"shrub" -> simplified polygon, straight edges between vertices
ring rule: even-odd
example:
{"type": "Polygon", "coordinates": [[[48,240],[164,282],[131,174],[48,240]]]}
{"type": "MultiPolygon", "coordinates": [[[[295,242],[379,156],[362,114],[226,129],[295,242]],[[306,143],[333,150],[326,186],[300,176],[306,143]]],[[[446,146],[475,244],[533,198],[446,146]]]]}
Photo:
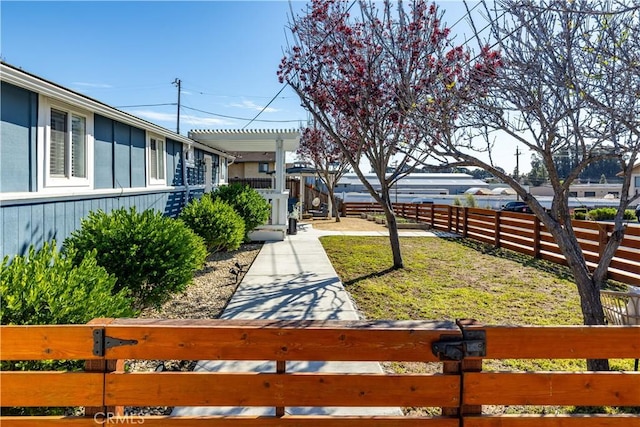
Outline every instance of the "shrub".
{"type": "MultiPolygon", "coordinates": [[[[34,325],[47,324],[84,324],[94,318],[105,317],[129,317],[135,314],[132,306],[132,302],[125,289],[114,293],[115,277],[108,274],[105,269],[97,265],[94,251],[88,252],[77,266],[73,264],[71,257],[66,257],[58,252],[54,243],[44,243],[43,248],[37,251],[31,246],[26,256],[15,256],[9,264],[9,258],[5,256],[0,269],[0,324],[34,325]]],[[[83,361],[48,360],[42,361],[23,361],[0,361],[0,369],[8,371],[21,370],[38,371],[47,370],[77,370],[82,368],[83,361]]],[[[3,415],[32,415],[37,414],[60,415],[64,412],[62,408],[15,408],[3,407],[2,411],[3,415]]]]}
{"type": "MultiPolygon", "coordinates": [[[[587,215],[589,219],[597,221],[612,220],[614,219],[617,212],[617,208],[598,208],[589,211],[587,215]]],[[[623,218],[626,220],[635,220],[635,214],[633,210],[625,210],[623,218]]]]}
{"type": "Polygon", "coordinates": [[[477,207],[477,203],[475,198],[473,194],[466,194],[465,197],[466,206],[474,208],[477,207]]]}
{"type": "Polygon", "coordinates": [[[255,190],[247,186],[240,184],[234,184],[217,188],[212,194],[213,200],[220,199],[226,202],[235,209],[237,213],[241,216],[245,224],[245,232],[247,234],[258,226],[266,223],[270,215],[271,207],[269,203],[255,190]]]}
{"type": "Polygon", "coordinates": [[[587,213],[578,211],[574,213],[574,219],[579,220],[586,220],[587,218],[587,213]]]}
{"type": "Polygon", "coordinates": [[[194,272],[203,266],[207,253],[202,239],[181,221],[164,216],[158,211],[148,210],[138,214],[134,207],[129,210],[122,208],[108,214],[102,211],[91,212],[88,217],[82,220],[80,229],[74,231],[64,244],[64,250],[73,255],[74,263],[79,264],[84,253],[95,249],[97,262],[117,278],[115,290],[128,289],[135,300],[137,306],[159,305],[169,297],[171,293],[182,291],[191,282],[194,272]]]}
{"type": "Polygon", "coordinates": [[[206,194],[200,199],[194,199],[186,206],[180,214],[179,218],[185,222],[194,232],[204,239],[204,241],[210,251],[233,250],[237,249],[243,241],[245,234],[245,223],[238,213],[227,203],[220,199],[213,201],[210,194],[206,194]]]}
{"type": "Polygon", "coordinates": [[[5,324],[30,325],[51,324],[81,324],[98,317],[128,317],[134,314],[131,301],[126,290],[114,291],[116,278],[108,274],[106,270],[97,264],[94,250],[85,254],[77,265],[72,262],[75,253],[69,251],[67,258],[58,252],[54,243],[44,243],[43,248],[37,251],[31,246],[27,256],[16,256],[9,264],[7,256],[2,262],[0,280],[0,323],[5,324]]]}

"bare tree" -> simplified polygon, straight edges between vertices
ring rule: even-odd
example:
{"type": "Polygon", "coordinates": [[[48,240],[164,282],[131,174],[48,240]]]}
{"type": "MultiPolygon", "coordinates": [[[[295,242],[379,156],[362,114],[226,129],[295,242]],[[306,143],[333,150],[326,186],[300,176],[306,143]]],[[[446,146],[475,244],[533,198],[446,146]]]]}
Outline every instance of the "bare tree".
{"type": "MultiPolygon", "coordinates": [[[[608,269],[615,251],[621,243],[626,225],[623,219],[624,211],[637,196],[628,197],[630,170],[638,155],[638,41],[637,8],[606,9],[607,2],[550,0],[505,0],[484,9],[490,18],[491,38],[480,43],[494,43],[501,50],[501,67],[497,69],[497,77],[487,82],[487,96],[473,99],[459,108],[464,111],[452,125],[443,128],[435,151],[443,161],[457,165],[474,166],[487,170],[510,185],[529,206],[553,236],[575,277],[585,325],[599,325],[605,322],[599,291],[606,281],[608,269]],[[572,226],[569,204],[570,186],[587,166],[602,159],[616,159],[625,175],[613,231],[595,269],[588,265],[572,226]],[[500,171],[492,160],[497,150],[505,150],[505,141],[526,146],[542,163],[554,192],[551,209],[547,210],[517,179],[500,171]],[[561,177],[554,159],[557,154],[567,150],[575,153],[577,160],[567,176],[561,177]]],[[[607,369],[606,361],[589,361],[590,369],[607,369]]]]}
{"type": "MultiPolygon", "coordinates": [[[[297,154],[302,160],[307,161],[314,167],[320,179],[324,184],[328,191],[328,217],[331,218],[333,206],[336,206],[335,201],[335,188],[337,183],[348,169],[349,164],[339,146],[328,136],[324,130],[316,127],[308,127],[303,130],[297,154]]],[[[335,222],[340,222],[340,216],[338,213],[335,217],[335,222]]]]}
{"type": "Polygon", "coordinates": [[[396,221],[390,197],[390,190],[397,181],[428,159],[435,132],[418,125],[412,118],[418,109],[431,118],[440,111],[430,107],[431,103],[451,88],[466,75],[462,67],[469,65],[469,55],[460,47],[453,47],[448,38],[449,30],[441,26],[441,16],[435,5],[429,5],[423,0],[412,1],[406,8],[403,2],[383,1],[379,10],[372,1],[351,2],[326,0],[314,0],[306,14],[294,16],[291,23],[293,46],[288,48],[278,73],[281,81],[286,81],[299,95],[303,106],[310,112],[314,120],[339,147],[351,167],[372,196],[384,208],[393,256],[393,268],[403,267],[396,221]],[[360,159],[368,160],[378,182],[369,182],[360,167],[360,159]],[[396,161],[398,166],[389,174],[388,167],[396,161]],[[359,5],[352,18],[351,6],[359,5]]]}

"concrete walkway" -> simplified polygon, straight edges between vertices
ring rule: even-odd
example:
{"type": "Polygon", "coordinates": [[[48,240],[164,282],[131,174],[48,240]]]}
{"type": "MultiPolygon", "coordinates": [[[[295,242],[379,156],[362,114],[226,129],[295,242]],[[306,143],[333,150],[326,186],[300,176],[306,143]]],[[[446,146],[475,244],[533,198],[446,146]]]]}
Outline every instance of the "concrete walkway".
{"type": "MultiPolygon", "coordinates": [[[[360,316],[332,266],[318,238],[324,235],[348,235],[385,236],[386,232],[341,232],[314,230],[310,224],[301,224],[296,235],[290,235],[283,241],[265,243],[220,318],[227,319],[325,320],[359,320],[360,316]]],[[[286,372],[325,372],[382,373],[380,365],[374,362],[287,362],[286,372]]],[[[199,361],[195,371],[226,372],[275,372],[276,368],[274,361],[255,362],[239,361],[199,361]]],[[[322,407],[307,408],[287,407],[285,413],[295,415],[402,415],[400,408],[344,408],[322,407]]],[[[207,415],[275,415],[275,408],[237,407],[180,407],[174,409],[172,415],[186,416],[207,415]]],[[[400,232],[402,237],[435,236],[430,231],[411,231],[400,232]]]]}

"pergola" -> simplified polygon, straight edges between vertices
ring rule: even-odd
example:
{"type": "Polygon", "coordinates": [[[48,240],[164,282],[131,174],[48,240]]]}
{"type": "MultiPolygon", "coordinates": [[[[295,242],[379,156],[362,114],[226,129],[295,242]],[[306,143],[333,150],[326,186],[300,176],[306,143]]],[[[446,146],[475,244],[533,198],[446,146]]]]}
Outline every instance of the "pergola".
{"type": "Polygon", "coordinates": [[[246,130],[229,129],[225,130],[191,130],[188,137],[202,144],[228,152],[252,152],[261,151],[268,152],[275,151],[275,188],[271,189],[258,190],[263,197],[269,201],[272,207],[271,217],[269,223],[262,226],[255,230],[250,236],[253,240],[283,240],[286,234],[287,224],[287,213],[289,193],[286,189],[285,152],[290,151],[295,151],[299,144],[300,132],[294,129],[288,130],[280,130],[256,129],[246,130]]]}

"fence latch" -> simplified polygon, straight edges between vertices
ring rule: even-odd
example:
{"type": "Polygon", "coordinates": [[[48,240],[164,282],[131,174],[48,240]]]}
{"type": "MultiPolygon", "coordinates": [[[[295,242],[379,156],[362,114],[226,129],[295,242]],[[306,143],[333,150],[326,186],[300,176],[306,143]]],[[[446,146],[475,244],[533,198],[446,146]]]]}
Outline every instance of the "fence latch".
{"type": "Polygon", "coordinates": [[[441,360],[451,360],[460,361],[467,357],[484,357],[486,354],[486,334],[484,330],[466,330],[460,322],[456,322],[461,329],[462,335],[462,340],[459,336],[447,335],[442,335],[441,340],[433,343],[432,348],[432,353],[441,360]]]}
{"type": "Polygon", "coordinates": [[[104,356],[107,349],[119,346],[130,345],[135,345],[139,342],[136,340],[126,340],[105,336],[105,329],[95,329],[93,332],[94,341],[93,350],[93,354],[100,357],[104,356]]]}

